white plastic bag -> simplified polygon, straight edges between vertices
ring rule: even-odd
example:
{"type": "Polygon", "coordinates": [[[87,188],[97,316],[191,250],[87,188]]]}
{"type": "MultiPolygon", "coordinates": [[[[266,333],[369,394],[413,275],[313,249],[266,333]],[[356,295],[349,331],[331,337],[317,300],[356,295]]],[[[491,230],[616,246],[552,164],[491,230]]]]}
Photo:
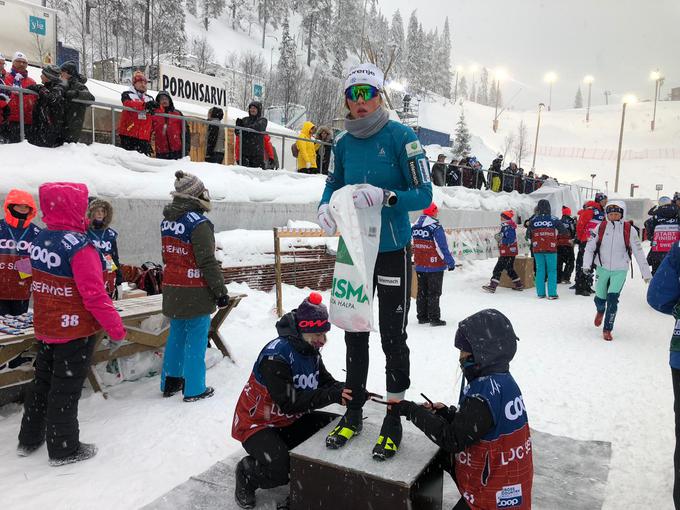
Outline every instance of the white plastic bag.
{"type": "Polygon", "coordinates": [[[339,240],[330,299],[329,314],[331,323],[348,332],[363,332],[374,331],[373,304],[373,275],[380,242],[381,207],[374,207],[363,209],[355,209],[352,196],[354,190],[363,186],[348,185],[333,193],[329,206],[331,214],[336,222],[341,236],[339,240]]]}

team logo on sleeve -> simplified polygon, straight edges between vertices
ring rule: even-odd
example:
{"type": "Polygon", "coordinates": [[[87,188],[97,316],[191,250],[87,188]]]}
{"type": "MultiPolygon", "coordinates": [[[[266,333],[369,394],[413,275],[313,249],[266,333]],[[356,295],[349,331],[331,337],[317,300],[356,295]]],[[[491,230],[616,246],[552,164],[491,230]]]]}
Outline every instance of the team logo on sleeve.
{"type": "Polygon", "coordinates": [[[418,165],[420,177],[420,183],[426,183],[430,182],[430,174],[429,163],[426,158],[420,158],[418,161],[418,165]]]}
{"type": "Polygon", "coordinates": [[[517,485],[506,486],[496,493],[496,504],[497,508],[516,508],[522,506],[522,488],[521,484],[515,484],[517,485]]]}
{"type": "Polygon", "coordinates": [[[417,156],[423,154],[423,150],[420,141],[416,140],[407,143],[405,147],[408,158],[412,158],[417,156]]]}

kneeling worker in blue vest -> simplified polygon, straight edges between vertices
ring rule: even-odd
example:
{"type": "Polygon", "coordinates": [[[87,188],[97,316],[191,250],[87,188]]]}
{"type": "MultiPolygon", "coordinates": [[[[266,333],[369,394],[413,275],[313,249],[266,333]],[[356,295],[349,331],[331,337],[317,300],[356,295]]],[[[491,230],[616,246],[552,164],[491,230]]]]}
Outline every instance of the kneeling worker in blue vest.
{"type": "MultiPolygon", "coordinates": [[[[268,343],[260,353],[237,403],[232,424],[232,437],[241,442],[248,455],[237,464],[235,498],[240,508],[255,508],[255,489],[267,489],[287,484],[289,480],[289,450],[303,442],[334,419],[336,415],[315,410],[336,403],[344,405],[353,398],[344,383],[336,381],[326,369],[321,358],[320,350],[326,342],[326,333],[331,329],[327,311],[320,294],[313,292],[294,310],[284,315],[275,325],[279,336],[268,343]]],[[[288,502],[282,502],[276,508],[288,509],[288,502]]]]}
{"type": "Polygon", "coordinates": [[[448,407],[441,403],[426,403],[422,405],[404,400],[392,402],[391,408],[409,420],[447,453],[449,461],[445,467],[451,473],[462,497],[453,510],[495,510],[499,508],[511,508],[517,510],[529,510],[531,505],[533,470],[532,447],[527,415],[521,391],[509,371],[509,364],[516,352],[518,339],[509,320],[499,310],[485,309],[470,316],[460,322],[455,338],[455,347],[460,350],[459,362],[467,383],[461,392],[458,407],[448,407]]]}

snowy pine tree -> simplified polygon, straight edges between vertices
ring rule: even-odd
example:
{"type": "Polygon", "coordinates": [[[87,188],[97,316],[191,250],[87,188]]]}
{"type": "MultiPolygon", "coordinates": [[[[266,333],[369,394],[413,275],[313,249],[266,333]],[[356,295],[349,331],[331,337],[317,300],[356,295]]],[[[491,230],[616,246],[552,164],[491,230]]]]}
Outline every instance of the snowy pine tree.
{"type": "Polygon", "coordinates": [[[403,21],[399,9],[397,9],[394,13],[391,21],[389,39],[389,43],[395,50],[395,57],[392,72],[392,77],[396,79],[402,79],[404,75],[403,54],[405,47],[406,36],[405,38],[403,21]]]}
{"type": "Polygon", "coordinates": [[[484,105],[489,105],[489,95],[488,86],[489,84],[488,71],[486,67],[483,67],[481,73],[479,89],[477,95],[477,103],[484,105]]]}
{"type": "Polygon", "coordinates": [[[583,98],[580,86],[579,86],[576,94],[574,104],[574,108],[583,108],[583,98]]]}
{"type": "Polygon", "coordinates": [[[459,79],[458,88],[458,97],[463,99],[466,100],[468,99],[468,92],[467,81],[465,76],[463,76],[459,79]]]}
{"type": "Polygon", "coordinates": [[[478,102],[477,99],[476,81],[474,79],[472,82],[471,90],[469,96],[469,100],[473,102],[478,102]]]}
{"type": "Polygon", "coordinates": [[[420,55],[422,48],[422,41],[420,37],[419,25],[415,9],[411,14],[408,25],[406,47],[407,47],[404,73],[410,89],[418,90],[420,82],[420,74],[421,70],[419,66],[420,55]]]}
{"type": "Polygon", "coordinates": [[[209,22],[220,17],[225,8],[225,0],[202,0],[201,15],[206,32],[209,26],[209,22]]]}
{"type": "Polygon", "coordinates": [[[492,107],[495,107],[496,103],[496,99],[497,85],[496,80],[492,80],[491,85],[489,90],[488,105],[492,107]]]}
{"type": "Polygon", "coordinates": [[[470,144],[471,137],[465,121],[464,110],[462,107],[461,112],[455,133],[454,144],[454,154],[460,158],[468,156],[472,150],[470,144]]]}
{"type": "Polygon", "coordinates": [[[186,8],[189,13],[194,16],[197,16],[197,1],[195,0],[186,0],[186,8]]]}
{"type": "Polygon", "coordinates": [[[452,79],[451,70],[451,41],[448,16],[446,17],[442,34],[439,44],[440,49],[439,54],[438,70],[440,86],[438,92],[449,99],[451,96],[451,83],[452,79]]]}

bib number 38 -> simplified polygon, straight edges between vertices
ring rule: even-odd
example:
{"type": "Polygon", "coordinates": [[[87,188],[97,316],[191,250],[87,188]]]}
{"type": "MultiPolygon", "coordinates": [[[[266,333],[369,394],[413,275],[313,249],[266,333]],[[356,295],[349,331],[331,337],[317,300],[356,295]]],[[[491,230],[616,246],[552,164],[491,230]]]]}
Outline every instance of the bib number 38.
{"type": "Polygon", "coordinates": [[[64,328],[70,327],[74,327],[79,325],[79,316],[77,315],[68,315],[66,314],[61,316],[61,327],[64,328]]]}

